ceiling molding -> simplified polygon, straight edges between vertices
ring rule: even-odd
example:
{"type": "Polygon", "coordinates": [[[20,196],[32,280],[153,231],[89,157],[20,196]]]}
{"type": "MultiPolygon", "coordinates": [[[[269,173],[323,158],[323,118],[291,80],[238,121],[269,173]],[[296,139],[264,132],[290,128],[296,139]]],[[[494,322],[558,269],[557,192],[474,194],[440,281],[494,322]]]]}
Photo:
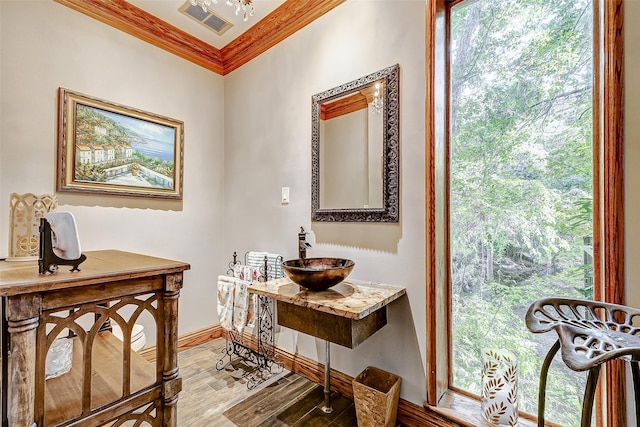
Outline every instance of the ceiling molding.
{"type": "Polygon", "coordinates": [[[135,6],[123,0],[53,0],[58,3],[91,17],[218,74],[225,75],[243,65],[334,8],[347,0],[288,0],[237,38],[220,50],[135,6]]]}
{"type": "Polygon", "coordinates": [[[198,39],[170,24],[123,0],[55,0],[55,1],[131,35],[219,74],[223,73],[223,65],[220,50],[198,39]]]}
{"type": "Polygon", "coordinates": [[[288,0],[241,35],[221,49],[224,66],[224,74],[227,74],[243,65],[320,17],[342,3],[347,0],[288,0]]]}

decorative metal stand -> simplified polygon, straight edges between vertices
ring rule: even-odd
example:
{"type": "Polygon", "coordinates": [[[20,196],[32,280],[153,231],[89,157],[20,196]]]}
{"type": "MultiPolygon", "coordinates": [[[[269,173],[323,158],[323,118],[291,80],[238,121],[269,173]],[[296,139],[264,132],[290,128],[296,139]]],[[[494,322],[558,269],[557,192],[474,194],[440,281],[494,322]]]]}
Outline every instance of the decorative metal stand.
{"type": "MultiPolygon", "coordinates": [[[[281,362],[276,362],[277,355],[275,351],[275,305],[272,299],[258,294],[258,300],[255,312],[256,324],[255,328],[257,341],[256,350],[248,346],[248,342],[254,338],[234,330],[226,331],[226,344],[221,358],[216,364],[216,370],[222,370],[233,361],[239,358],[255,370],[247,376],[247,388],[252,389],[273,376],[282,372],[283,367],[281,362]]],[[[282,261],[282,256],[275,260],[273,268],[269,264],[268,259],[265,255],[263,263],[259,268],[258,282],[263,282],[275,277],[277,269],[277,263],[282,261]]],[[[233,252],[233,261],[229,263],[228,275],[233,275],[234,267],[238,264],[236,252],[233,252]]],[[[245,256],[245,265],[247,265],[246,259],[248,252],[245,256]]]]}

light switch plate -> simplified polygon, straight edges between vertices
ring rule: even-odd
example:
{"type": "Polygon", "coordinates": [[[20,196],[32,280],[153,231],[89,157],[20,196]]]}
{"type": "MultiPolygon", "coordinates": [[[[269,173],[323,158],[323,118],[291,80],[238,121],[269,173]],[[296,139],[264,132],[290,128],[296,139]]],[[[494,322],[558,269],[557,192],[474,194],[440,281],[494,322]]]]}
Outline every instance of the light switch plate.
{"type": "Polygon", "coordinates": [[[289,187],[282,187],[281,198],[281,203],[284,204],[288,204],[290,200],[290,196],[289,187]]]}

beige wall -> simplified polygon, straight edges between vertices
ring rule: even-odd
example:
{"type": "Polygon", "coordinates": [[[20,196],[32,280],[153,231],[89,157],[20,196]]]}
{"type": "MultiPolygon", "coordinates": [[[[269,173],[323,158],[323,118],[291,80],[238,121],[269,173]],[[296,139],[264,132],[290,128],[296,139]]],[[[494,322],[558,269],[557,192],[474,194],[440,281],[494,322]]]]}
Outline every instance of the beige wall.
{"type": "MultiPolygon", "coordinates": [[[[224,87],[222,77],[51,1],[1,1],[0,6],[1,79],[0,156],[0,255],[6,256],[8,249],[8,202],[10,193],[54,193],[57,89],[63,87],[110,101],[181,120],[185,122],[184,202],[164,202],[139,199],[59,194],[60,210],[71,211],[76,217],[83,250],[117,249],[182,260],[191,263],[193,269],[185,274],[185,285],[180,302],[180,334],[216,323],[212,276],[226,263],[222,261],[223,165],[224,143],[223,120],[224,87]]],[[[147,333],[148,340],[155,342],[153,334],[147,333]]]]}
{"type": "MultiPolygon", "coordinates": [[[[332,368],[355,376],[369,364],[403,376],[402,396],[420,405],[425,400],[425,308],[424,129],[425,82],[424,75],[425,2],[421,0],[349,0],[265,53],[225,77],[225,226],[230,231],[225,240],[226,253],[265,250],[281,253],[286,258],[297,257],[297,234],[300,226],[313,232],[308,238],[313,247],[307,251],[307,256],[333,256],[351,258],[356,264],[351,277],[407,286],[409,297],[391,305],[389,312],[389,324],[354,350],[332,346],[332,368]],[[401,65],[401,138],[401,216],[399,224],[310,223],[311,96],[397,63],[401,65]],[[280,189],[283,185],[291,188],[289,205],[280,205],[280,189]]],[[[320,361],[324,361],[324,345],[322,341],[289,331],[281,331],[278,342],[281,346],[320,361]]]]}

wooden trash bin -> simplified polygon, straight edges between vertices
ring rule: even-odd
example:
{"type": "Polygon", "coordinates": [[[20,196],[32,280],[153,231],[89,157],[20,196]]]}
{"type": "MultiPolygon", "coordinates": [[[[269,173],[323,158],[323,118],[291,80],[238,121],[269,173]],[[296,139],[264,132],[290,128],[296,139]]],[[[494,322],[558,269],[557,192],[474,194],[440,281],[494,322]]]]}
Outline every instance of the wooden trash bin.
{"type": "Polygon", "coordinates": [[[397,412],[401,380],[401,377],[374,367],[368,367],[352,381],[354,396],[354,400],[358,427],[394,427],[396,423],[397,412]]]}

